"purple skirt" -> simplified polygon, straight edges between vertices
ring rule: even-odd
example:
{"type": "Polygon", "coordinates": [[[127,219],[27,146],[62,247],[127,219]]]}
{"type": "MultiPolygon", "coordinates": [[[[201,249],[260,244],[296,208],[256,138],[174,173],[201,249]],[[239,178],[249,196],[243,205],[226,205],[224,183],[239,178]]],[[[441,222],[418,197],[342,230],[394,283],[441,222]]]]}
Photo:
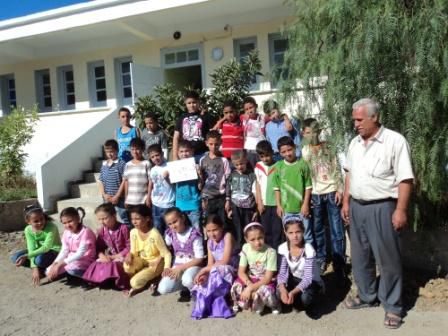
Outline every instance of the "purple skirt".
{"type": "Polygon", "coordinates": [[[123,263],[118,261],[113,261],[105,263],[97,261],[95,261],[88,267],[83,276],[84,280],[91,283],[100,284],[108,280],[115,280],[115,284],[117,288],[122,289],[126,289],[130,288],[129,279],[128,274],[124,271],[123,267],[123,263]]]}
{"type": "Polygon", "coordinates": [[[225,318],[229,318],[234,316],[226,301],[226,297],[230,292],[231,285],[234,277],[235,271],[233,267],[228,265],[222,265],[215,267],[213,267],[209,274],[207,282],[202,285],[195,285],[192,290],[192,293],[196,298],[191,317],[194,319],[201,319],[206,317],[225,318]]]}

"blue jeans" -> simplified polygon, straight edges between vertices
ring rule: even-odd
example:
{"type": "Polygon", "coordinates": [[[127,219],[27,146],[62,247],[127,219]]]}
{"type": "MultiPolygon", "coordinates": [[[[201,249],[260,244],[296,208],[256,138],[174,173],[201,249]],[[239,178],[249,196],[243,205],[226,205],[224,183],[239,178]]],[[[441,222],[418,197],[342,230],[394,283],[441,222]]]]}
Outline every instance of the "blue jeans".
{"type": "Polygon", "coordinates": [[[188,219],[189,219],[192,226],[197,229],[200,229],[201,215],[201,214],[200,210],[193,210],[189,211],[183,211],[186,216],[187,214],[188,219]]]}
{"type": "MultiPolygon", "coordinates": [[[[41,269],[45,269],[53,263],[58,254],[58,252],[51,250],[47,252],[39,255],[34,258],[34,262],[37,267],[41,269]]],[[[15,264],[18,259],[22,256],[27,254],[28,252],[26,249],[24,250],[20,250],[11,255],[10,258],[11,262],[15,264]]],[[[25,267],[30,267],[30,261],[28,258],[27,261],[22,265],[25,267]]]]}
{"type": "Polygon", "coordinates": [[[115,209],[121,221],[121,223],[125,224],[130,230],[131,228],[132,230],[133,226],[130,222],[127,210],[124,206],[124,199],[122,199],[115,205],[115,209]]]}
{"type": "Polygon", "coordinates": [[[164,215],[166,211],[169,208],[163,208],[153,205],[152,206],[153,226],[159,231],[162,236],[164,235],[166,228],[167,230],[166,224],[164,220],[164,215]]]}
{"type": "Polygon", "coordinates": [[[319,264],[326,262],[326,243],[325,230],[323,216],[325,208],[326,207],[330,229],[332,251],[333,257],[333,262],[335,270],[339,270],[345,266],[345,238],[344,229],[340,213],[340,209],[335,200],[335,192],[331,192],[331,193],[319,195],[313,194],[312,197],[313,225],[316,249],[316,259],[319,264]]]}

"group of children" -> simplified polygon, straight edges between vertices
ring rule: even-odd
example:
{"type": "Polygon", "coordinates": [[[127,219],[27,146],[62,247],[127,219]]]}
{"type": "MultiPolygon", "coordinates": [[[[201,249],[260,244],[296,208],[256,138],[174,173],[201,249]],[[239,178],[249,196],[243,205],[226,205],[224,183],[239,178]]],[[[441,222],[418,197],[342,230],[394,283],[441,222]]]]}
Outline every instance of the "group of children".
{"type": "Polygon", "coordinates": [[[244,114],[240,116],[234,102],[225,102],[223,110],[224,116],[213,126],[210,118],[199,110],[199,98],[194,91],[185,96],[186,113],[179,117],[173,137],[173,159],[195,158],[198,179],[171,183],[167,162],[167,136],[157,125],[156,115],[148,114],[144,119],[146,129],[141,132],[129,123],[131,115],[129,109],[121,108],[118,115],[121,125],[115,132],[115,139],[107,140],[104,145],[105,160],[100,172],[99,185],[105,203],[97,207],[95,214],[101,226],[96,237],[90,229],[82,224],[83,209],[67,208],[61,212],[60,219],[65,228],[61,242],[57,229],[37,204],[25,209],[27,250],[17,252],[11,259],[19,266],[29,264],[33,270],[32,279],[36,286],[45,275],[51,281],[65,273],[82,278],[93,285],[113,281],[115,286],[131,296],[148,287],[155,294],[164,294],[180,290],[179,302],[194,299],[192,317],[198,319],[210,316],[228,318],[242,309],[250,309],[260,313],[268,306],[274,314],[280,313],[282,304],[307,308],[324,285],[319,274],[325,269],[327,260],[322,212],[326,204],[330,225],[334,268],[337,275],[344,277],[345,245],[342,223],[336,216],[341,187],[337,161],[325,145],[318,140],[319,127],[314,119],[305,120],[303,126],[304,143],[302,150],[304,160],[297,155],[294,128],[289,118],[281,114],[275,101],[265,105],[266,118],[258,114],[256,101],[251,96],[245,99],[243,105],[244,114]]]}

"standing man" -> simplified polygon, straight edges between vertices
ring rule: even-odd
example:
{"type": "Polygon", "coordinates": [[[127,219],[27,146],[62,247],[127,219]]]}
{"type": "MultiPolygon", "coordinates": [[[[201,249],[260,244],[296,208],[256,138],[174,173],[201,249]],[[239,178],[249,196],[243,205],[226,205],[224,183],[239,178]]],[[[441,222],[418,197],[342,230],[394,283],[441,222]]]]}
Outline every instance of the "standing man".
{"type": "Polygon", "coordinates": [[[379,104],[372,99],[364,98],[354,103],[352,117],[358,136],[351,141],[347,152],[345,188],[342,211],[343,220],[350,226],[352,269],[358,290],[358,296],[346,300],[345,305],[349,310],[375,306],[379,299],[385,310],[384,326],[395,330],[402,325],[402,268],[399,231],[407,225],[407,208],[412,190],[414,177],[411,164],[409,144],[402,135],[381,125],[379,121],[379,104]],[[376,264],[379,268],[380,276],[378,285],[376,277],[376,264]]]}

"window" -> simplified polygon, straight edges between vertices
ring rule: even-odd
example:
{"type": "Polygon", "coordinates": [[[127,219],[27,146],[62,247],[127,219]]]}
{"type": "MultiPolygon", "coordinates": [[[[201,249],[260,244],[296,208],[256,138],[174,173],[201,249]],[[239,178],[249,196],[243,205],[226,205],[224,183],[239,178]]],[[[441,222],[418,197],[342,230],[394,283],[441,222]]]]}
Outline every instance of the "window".
{"type": "Polygon", "coordinates": [[[271,87],[277,87],[279,79],[286,79],[288,74],[286,69],[283,69],[284,59],[286,51],[288,47],[288,40],[280,35],[281,34],[275,33],[277,34],[269,34],[269,45],[270,65],[272,74],[271,87]]]}
{"type": "Polygon", "coordinates": [[[58,70],[58,80],[59,98],[60,108],[64,110],[69,109],[75,109],[75,104],[76,100],[75,95],[75,91],[74,78],[73,67],[71,65],[67,66],[58,67],[57,72],[58,70]]]}
{"type": "Polygon", "coordinates": [[[13,108],[17,108],[16,91],[15,80],[13,74],[6,75],[1,75],[0,78],[0,116],[9,114],[13,108]]]}
{"type": "Polygon", "coordinates": [[[168,49],[162,50],[162,59],[164,68],[173,68],[189,66],[194,65],[201,65],[201,59],[199,47],[196,45],[186,47],[173,49],[168,49]]]}
{"type": "Polygon", "coordinates": [[[18,107],[17,106],[16,95],[15,81],[14,77],[8,79],[8,83],[7,87],[9,100],[9,105],[14,108],[18,107]]]}
{"type": "MultiPolygon", "coordinates": [[[[250,52],[257,49],[257,41],[256,37],[248,37],[250,38],[235,39],[234,42],[234,56],[240,63],[243,58],[248,56],[250,52]]],[[[252,82],[251,90],[257,90],[258,88],[258,81],[257,76],[255,76],[252,82]]]]}
{"type": "Polygon", "coordinates": [[[118,93],[117,97],[119,100],[121,105],[133,105],[133,98],[132,75],[132,57],[126,57],[124,58],[120,58],[115,60],[116,75],[117,87],[117,93],[118,93]]]}
{"type": "Polygon", "coordinates": [[[94,107],[101,106],[106,106],[107,102],[106,80],[106,76],[105,70],[104,61],[99,61],[95,62],[88,63],[89,92],[90,96],[90,105],[94,107]]]}
{"type": "Polygon", "coordinates": [[[36,93],[37,101],[39,108],[40,112],[47,112],[52,110],[52,98],[50,78],[50,74],[49,69],[39,70],[35,71],[36,93]]]}

